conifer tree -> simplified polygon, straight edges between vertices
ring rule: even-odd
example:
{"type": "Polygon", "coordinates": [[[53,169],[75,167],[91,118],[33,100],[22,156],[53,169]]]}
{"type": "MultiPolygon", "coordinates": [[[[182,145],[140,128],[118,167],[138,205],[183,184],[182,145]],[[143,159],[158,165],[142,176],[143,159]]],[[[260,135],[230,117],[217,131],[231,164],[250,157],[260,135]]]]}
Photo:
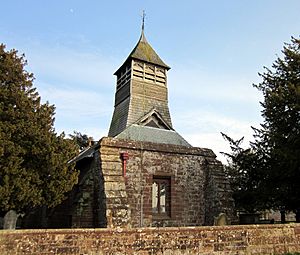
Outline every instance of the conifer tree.
{"type": "Polygon", "coordinates": [[[27,64],[24,55],[19,56],[16,50],[6,51],[5,45],[0,44],[0,211],[4,214],[12,210],[18,213],[24,213],[28,210],[40,205],[45,205],[52,207],[61,202],[64,198],[64,194],[71,189],[76,182],[78,174],[73,165],[68,164],[68,161],[76,155],[77,151],[76,145],[69,139],[65,139],[64,134],[56,135],[54,128],[54,121],[55,107],[46,103],[41,103],[41,99],[37,91],[33,86],[33,82],[34,78],[32,73],[27,72],[24,68],[27,64]]]}
{"type": "Polygon", "coordinates": [[[254,86],[263,93],[264,100],[261,104],[263,108],[262,113],[264,121],[260,129],[255,129],[255,141],[253,144],[254,149],[264,155],[267,165],[265,172],[267,179],[267,185],[273,205],[279,209],[284,210],[297,212],[297,220],[300,220],[300,159],[300,39],[292,38],[291,43],[285,44],[283,51],[283,58],[278,58],[273,64],[272,69],[266,68],[265,72],[261,74],[262,82],[254,86]]]}
{"type": "Polygon", "coordinates": [[[283,211],[292,211],[296,212],[296,220],[300,223],[300,114],[300,39],[292,38],[291,43],[285,44],[282,52],[284,58],[278,58],[273,64],[271,69],[265,67],[265,73],[259,74],[262,78],[262,82],[254,86],[263,93],[264,99],[261,103],[263,109],[262,114],[264,121],[259,128],[255,128],[254,141],[249,149],[241,149],[240,143],[223,134],[224,138],[231,144],[232,152],[225,155],[229,157],[229,169],[231,173],[231,182],[238,185],[234,186],[238,204],[245,210],[250,201],[255,201],[252,205],[252,210],[267,209],[271,208],[283,211]],[[252,195],[250,191],[255,191],[252,195]],[[243,183],[238,181],[243,180],[243,183]],[[233,172],[236,176],[232,175],[233,172]]]}
{"type": "Polygon", "coordinates": [[[90,145],[93,141],[93,137],[90,137],[86,134],[82,134],[82,133],[77,131],[73,131],[73,134],[69,134],[69,136],[77,145],[80,152],[84,150],[90,146],[90,145]]]}
{"type": "Polygon", "coordinates": [[[229,143],[232,152],[228,153],[223,152],[221,153],[227,157],[228,164],[225,167],[225,172],[228,179],[231,185],[232,190],[236,208],[239,212],[255,213],[259,210],[268,209],[268,197],[267,192],[264,185],[265,175],[265,169],[263,166],[263,160],[259,156],[257,152],[255,152],[250,148],[244,149],[242,146],[243,138],[236,140],[234,140],[225,134],[221,133],[224,139],[229,143]]]}

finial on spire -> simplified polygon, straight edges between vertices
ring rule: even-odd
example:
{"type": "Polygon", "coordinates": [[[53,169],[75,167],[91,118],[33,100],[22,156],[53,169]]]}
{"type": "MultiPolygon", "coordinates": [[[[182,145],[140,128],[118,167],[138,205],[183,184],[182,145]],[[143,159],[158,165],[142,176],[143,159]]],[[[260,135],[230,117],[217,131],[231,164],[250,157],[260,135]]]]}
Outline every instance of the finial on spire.
{"type": "Polygon", "coordinates": [[[142,42],[147,43],[147,41],[144,34],[145,20],[145,15],[146,17],[145,10],[143,10],[142,15],[142,27],[141,36],[139,41],[142,42]]]}
{"type": "Polygon", "coordinates": [[[144,31],[145,18],[146,14],[144,9],[142,13],[142,31],[144,31]]]}

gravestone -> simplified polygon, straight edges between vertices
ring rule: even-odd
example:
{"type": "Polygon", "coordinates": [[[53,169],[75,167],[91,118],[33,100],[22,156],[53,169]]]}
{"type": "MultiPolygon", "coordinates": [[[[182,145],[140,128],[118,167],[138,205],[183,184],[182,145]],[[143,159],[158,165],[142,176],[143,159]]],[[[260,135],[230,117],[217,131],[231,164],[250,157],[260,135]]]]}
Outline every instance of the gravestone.
{"type": "Polygon", "coordinates": [[[18,215],[17,215],[16,211],[12,210],[9,211],[5,214],[4,219],[3,229],[14,229],[16,228],[16,224],[18,215]]]}
{"type": "Polygon", "coordinates": [[[216,218],[215,216],[215,220],[214,225],[217,226],[221,226],[228,225],[228,222],[227,217],[225,213],[220,213],[216,218]]]}

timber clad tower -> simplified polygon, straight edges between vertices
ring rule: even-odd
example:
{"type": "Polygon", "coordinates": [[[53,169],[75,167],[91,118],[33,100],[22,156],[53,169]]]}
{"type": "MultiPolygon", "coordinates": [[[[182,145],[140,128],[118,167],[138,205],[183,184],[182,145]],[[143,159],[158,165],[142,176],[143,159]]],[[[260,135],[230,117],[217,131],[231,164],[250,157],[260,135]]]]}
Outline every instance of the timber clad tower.
{"type": "Polygon", "coordinates": [[[139,125],[172,130],[172,124],[168,106],[167,72],[170,68],[161,59],[147,41],[144,34],[144,30],[143,29],[140,38],[137,44],[121,67],[114,73],[117,77],[117,82],[115,98],[115,107],[109,131],[109,136],[114,137],[118,135],[127,128],[133,125],[139,125]]]}

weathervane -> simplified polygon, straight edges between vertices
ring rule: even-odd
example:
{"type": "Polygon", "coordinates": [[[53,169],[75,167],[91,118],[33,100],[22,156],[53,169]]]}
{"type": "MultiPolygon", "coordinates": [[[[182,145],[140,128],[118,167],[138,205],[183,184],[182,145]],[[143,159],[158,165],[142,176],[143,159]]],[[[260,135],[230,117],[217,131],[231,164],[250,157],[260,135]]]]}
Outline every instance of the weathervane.
{"type": "Polygon", "coordinates": [[[143,10],[142,15],[142,31],[144,31],[145,18],[146,14],[145,15],[145,10],[143,10]]]}

